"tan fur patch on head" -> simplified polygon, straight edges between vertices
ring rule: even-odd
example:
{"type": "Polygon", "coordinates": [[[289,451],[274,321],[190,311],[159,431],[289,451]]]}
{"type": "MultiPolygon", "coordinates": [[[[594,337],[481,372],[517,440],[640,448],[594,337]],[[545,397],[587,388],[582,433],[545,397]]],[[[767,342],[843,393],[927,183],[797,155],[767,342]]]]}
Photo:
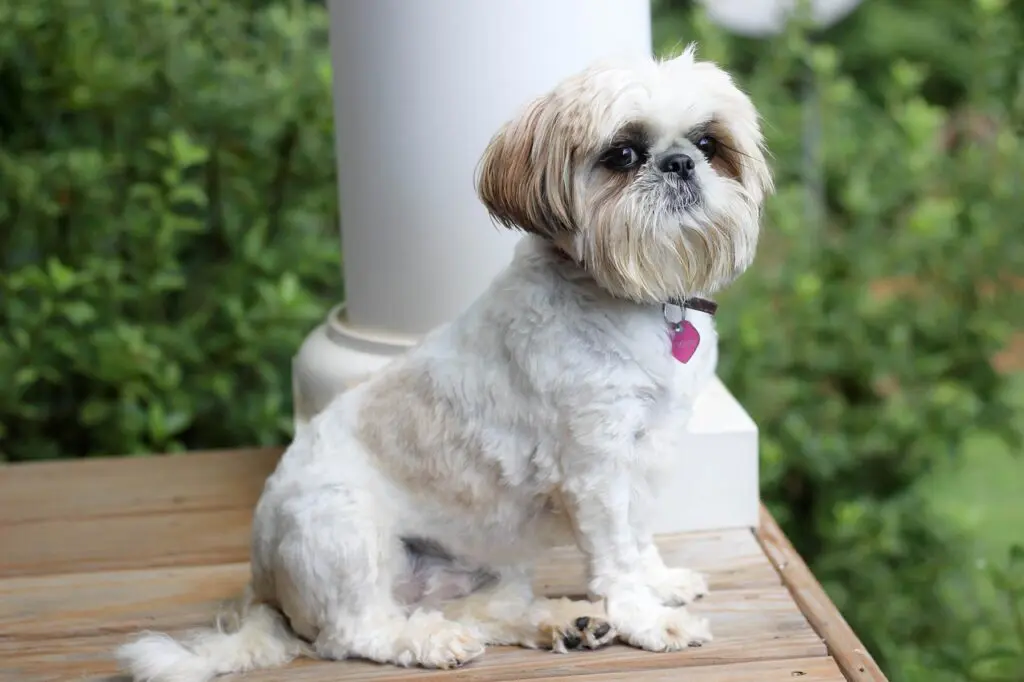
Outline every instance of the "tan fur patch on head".
{"type": "Polygon", "coordinates": [[[743,154],[737,148],[737,144],[728,128],[716,119],[708,125],[707,133],[718,142],[717,152],[711,163],[712,168],[720,175],[736,180],[740,180],[743,168],[743,154]]]}
{"type": "Polygon", "coordinates": [[[521,116],[505,125],[493,138],[484,153],[478,172],[477,189],[479,197],[496,221],[508,228],[519,229],[549,238],[574,230],[569,171],[572,153],[564,136],[553,134],[550,117],[554,115],[551,96],[534,100],[521,116]],[[565,168],[565,174],[556,175],[547,169],[565,168]]]}

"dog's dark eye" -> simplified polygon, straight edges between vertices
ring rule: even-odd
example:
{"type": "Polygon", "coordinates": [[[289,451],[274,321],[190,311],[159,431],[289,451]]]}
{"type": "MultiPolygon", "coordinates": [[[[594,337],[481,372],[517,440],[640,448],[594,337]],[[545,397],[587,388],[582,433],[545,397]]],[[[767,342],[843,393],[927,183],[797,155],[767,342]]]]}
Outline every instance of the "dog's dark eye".
{"type": "Polygon", "coordinates": [[[601,164],[607,168],[612,170],[621,171],[627,170],[639,165],[643,158],[641,152],[636,147],[629,145],[614,147],[606,152],[601,158],[601,164]]]}
{"type": "Polygon", "coordinates": [[[696,145],[697,147],[709,161],[716,155],[718,143],[716,139],[708,135],[704,135],[697,141],[696,145]]]}

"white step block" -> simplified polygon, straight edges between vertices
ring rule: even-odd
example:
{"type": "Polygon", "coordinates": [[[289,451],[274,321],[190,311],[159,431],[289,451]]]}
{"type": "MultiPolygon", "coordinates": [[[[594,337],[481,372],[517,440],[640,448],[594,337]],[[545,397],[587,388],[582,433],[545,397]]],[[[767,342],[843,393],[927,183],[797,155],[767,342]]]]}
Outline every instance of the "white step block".
{"type": "Polygon", "coordinates": [[[656,534],[745,527],[757,527],[759,514],[759,486],[758,431],[755,423],[721,381],[716,376],[696,401],[684,444],[661,485],[653,527],[656,534]]]}

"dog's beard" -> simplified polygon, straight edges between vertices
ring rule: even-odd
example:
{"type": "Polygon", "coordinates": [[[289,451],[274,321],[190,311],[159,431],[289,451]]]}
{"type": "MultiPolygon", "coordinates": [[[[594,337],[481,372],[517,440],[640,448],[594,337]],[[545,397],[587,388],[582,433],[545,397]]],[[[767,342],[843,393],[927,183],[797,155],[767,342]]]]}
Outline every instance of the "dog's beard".
{"type": "Polygon", "coordinates": [[[681,299],[690,296],[711,295],[732,281],[750,265],[756,249],[759,215],[757,204],[738,183],[716,178],[706,188],[686,182],[680,184],[637,178],[627,187],[606,187],[585,203],[593,209],[582,223],[586,228],[578,235],[577,244],[580,258],[598,283],[613,295],[643,303],[654,303],[681,299]]]}

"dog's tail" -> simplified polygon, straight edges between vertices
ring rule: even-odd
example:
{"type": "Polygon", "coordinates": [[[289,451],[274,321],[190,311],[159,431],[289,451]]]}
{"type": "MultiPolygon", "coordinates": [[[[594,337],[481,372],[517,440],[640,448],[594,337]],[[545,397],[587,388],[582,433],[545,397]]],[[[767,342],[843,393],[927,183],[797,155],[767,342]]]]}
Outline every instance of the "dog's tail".
{"type": "Polygon", "coordinates": [[[179,641],[162,633],[144,632],[134,640],[121,646],[115,655],[121,670],[135,682],[207,682],[219,675],[284,665],[300,655],[313,653],[289,628],[280,612],[268,605],[253,602],[248,589],[245,596],[225,617],[219,618],[216,627],[194,632],[179,641]]]}

